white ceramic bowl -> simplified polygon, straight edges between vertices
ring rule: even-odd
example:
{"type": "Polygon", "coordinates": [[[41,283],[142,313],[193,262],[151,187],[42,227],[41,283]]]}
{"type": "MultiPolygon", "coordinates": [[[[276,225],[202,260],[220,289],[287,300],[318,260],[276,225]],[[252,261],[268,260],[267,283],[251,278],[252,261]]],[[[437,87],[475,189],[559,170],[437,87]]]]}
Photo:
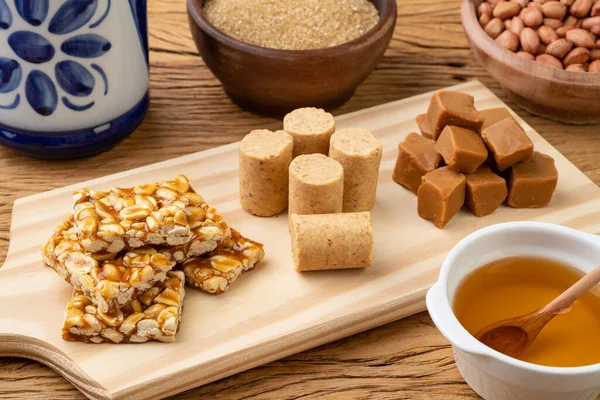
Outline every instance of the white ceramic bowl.
{"type": "Polygon", "coordinates": [[[427,307],[436,326],[452,345],[457,366],[465,380],[483,399],[491,400],[594,400],[600,393],[600,364],[582,367],[564,368],[540,366],[508,357],[480,343],[459,322],[451,309],[457,287],[468,273],[496,259],[517,255],[531,255],[554,259],[567,263],[585,272],[589,271],[600,263],[600,237],[557,225],[532,222],[512,222],[492,226],[478,231],[465,238],[452,249],[443,264],[438,282],[427,293],[427,307]]]}

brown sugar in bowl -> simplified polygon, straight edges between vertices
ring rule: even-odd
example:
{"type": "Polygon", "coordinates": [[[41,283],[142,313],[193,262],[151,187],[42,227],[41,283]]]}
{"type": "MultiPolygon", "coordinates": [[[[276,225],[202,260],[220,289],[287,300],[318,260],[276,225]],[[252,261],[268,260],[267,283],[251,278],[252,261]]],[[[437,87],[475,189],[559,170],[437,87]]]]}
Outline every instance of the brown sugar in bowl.
{"type": "Polygon", "coordinates": [[[187,0],[188,14],[191,31],[199,53],[210,70],[221,82],[226,92],[233,101],[245,109],[267,115],[282,115],[294,109],[308,106],[329,109],[340,106],[350,99],[359,84],[368,77],[382,57],[390,42],[396,22],[397,8],[395,0],[371,0],[380,14],[380,19],[374,28],[363,35],[349,42],[329,48],[309,50],[287,50],[271,49],[248,44],[224,34],[208,22],[203,11],[204,0],[187,0]]]}
{"type": "Polygon", "coordinates": [[[461,11],[462,24],[471,48],[476,57],[494,79],[500,83],[510,99],[526,110],[542,117],[561,122],[581,125],[588,124],[600,123],[600,73],[582,73],[562,70],[554,68],[520,57],[513,53],[500,47],[487,34],[480,25],[478,21],[476,8],[481,4],[483,0],[463,0],[461,11]]]}

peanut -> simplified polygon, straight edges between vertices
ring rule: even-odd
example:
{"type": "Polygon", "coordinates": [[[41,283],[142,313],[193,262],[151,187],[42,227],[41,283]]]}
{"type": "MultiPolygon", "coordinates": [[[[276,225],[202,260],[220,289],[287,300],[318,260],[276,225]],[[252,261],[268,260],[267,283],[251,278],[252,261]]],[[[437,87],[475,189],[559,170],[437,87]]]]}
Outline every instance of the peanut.
{"type": "Polygon", "coordinates": [[[550,27],[555,30],[563,25],[563,23],[561,20],[549,18],[544,18],[543,21],[543,25],[546,26],[550,27]]]}
{"type": "Polygon", "coordinates": [[[559,36],[561,38],[565,38],[567,32],[570,30],[577,29],[573,26],[562,26],[556,30],[556,32],[559,36]]]}
{"type": "Polygon", "coordinates": [[[521,18],[517,16],[518,17],[513,17],[512,21],[511,22],[510,30],[517,35],[520,35],[525,26],[521,18]]]}
{"type": "Polygon", "coordinates": [[[567,10],[566,6],[562,4],[558,1],[550,1],[542,4],[542,12],[545,18],[549,18],[562,20],[565,17],[567,10]]]}
{"type": "Polygon", "coordinates": [[[486,25],[484,29],[487,34],[493,39],[495,39],[503,32],[505,28],[503,23],[501,19],[497,18],[494,18],[486,25]]]}
{"type": "Polygon", "coordinates": [[[576,0],[560,0],[561,4],[565,5],[566,7],[570,7],[574,2],[576,0]]]}
{"type": "Polygon", "coordinates": [[[495,39],[496,43],[502,47],[512,52],[516,52],[519,47],[519,37],[511,31],[507,31],[505,30],[495,39]]]}
{"type": "Polygon", "coordinates": [[[542,13],[542,4],[538,2],[531,2],[528,7],[535,9],[541,13],[542,13]]]}
{"type": "Polygon", "coordinates": [[[479,22],[482,27],[485,28],[486,25],[490,22],[490,18],[488,14],[482,14],[479,18],[479,22]]]}
{"type": "Polygon", "coordinates": [[[521,33],[520,38],[521,45],[524,51],[534,54],[538,52],[540,42],[539,37],[535,31],[531,28],[524,28],[521,33]]]}
{"type": "Polygon", "coordinates": [[[564,22],[563,26],[570,26],[575,27],[578,21],[577,17],[569,16],[564,20],[564,22]]]}
{"type": "Polygon", "coordinates": [[[581,23],[581,28],[590,30],[593,26],[598,25],[600,25],[600,16],[594,16],[594,17],[583,19],[581,23]]]}
{"type": "Polygon", "coordinates": [[[575,46],[580,47],[584,47],[589,49],[594,48],[595,44],[595,39],[594,34],[584,29],[572,29],[566,33],[566,38],[574,43],[575,46]]]}
{"type": "Polygon", "coordinates": [[[511,19],[509,19],[502,21],[504,22],[505,30],[510,30],[511,26],[511,19]]]}
{"type": "Polygon", "coordinates": [[[593,61],[600,60],[600,49],[594,49],[590,50],[590,61],[593,61]]]}
{"type": "Polygon", "coordinates": [[[586,16],[590,11],[592,7],[592,0],[576,0],[571,6],[569,10],[571,15],[572,15],[578,18],[582,18],[586,16]]]}
{"type": "Polygon", "coordinates": [[[547,45],[546,53],[555,57],[561,59],[573,48],[573,44],[570,40],[566,39],[559,39],[547,45]]]}
{"type": "Polygon", "coordinates": [[[486,15],[491,18],[493,14],[493,8],[491,4],[487,2],[483,2],[478,8],[478,10],[479,16],[486,15]]]}
{"type": "Polygon", "coordinates": [[[563,64],[556,58],[550,55],[546,54],[541,54],[543,55],[538,55],[535,60],[535,61],[548,66],[559,69],[563,69],[563,64]]]}
{"type": "Polygon", "coordinates": [[[596,72],[596,73],[600,72],[600,60],[596,60],[589,64],[588,69],[589,72],[596,72]]]}
{"type": "Polygon", "coordinates": [[[535,60],[535,56],[532,54],[524,51],[520,51],[516,53],[517,56],[528,59],[533,61],[535,60]]]}
{"type": "Polygon", "coordinates": [[[591,32],[596,35],[599,35],[600,37],[600,25],[596,25],[591,28],[591,32]]]}
{"type": "Polygon", "coordinates": [[[572,64],[585,64],[589,60],[590,52],[588,49],[581,47],[576,47],[569,52],[562,60],[565,67],[566,67],[572,64]]]}
{"type": "Polygon", "coordinates": [[[596,2],[593,6],[591,10],[591,17],[600,16],[600,2],[596,2]]]}
{"type": "Polygon", "coordinates": [[[520,17],[523,21],[525,25],[531,28],[536,28],[541,25],[543,21],[543,17],[542,12],[538,10],[533,7],[528,7],[522,11],[520,17]]]}
{"type": "Polygon", "coordinates": [[[581,72],[585,72],[587,71],[585,65],[581,64],[571,64],[564,69],[568,71],[581,72]]]}
{"type": "Polygon", "coordinates": [[[547,26],[541,26],[538,30],[537,32],[540,38],[541,42],[547,45],[554,41],[559,39],[559,37],[555,30],[547,26]]]}
{"type": "Polygon", "coordinates": [[[537,55],[541,55],[546,53],[547,48],[545,47],[547,46],[542,43],[540,43],[539,48],[537,54],[537,55]]]}
{"type": "Polygon", "coordinates": [[[493,16],[499,18],[503,20],[516,16],[521,12],[521,7],[519,3],[510,1],[502,2],[497,4],[493,11],[493,16]]]}

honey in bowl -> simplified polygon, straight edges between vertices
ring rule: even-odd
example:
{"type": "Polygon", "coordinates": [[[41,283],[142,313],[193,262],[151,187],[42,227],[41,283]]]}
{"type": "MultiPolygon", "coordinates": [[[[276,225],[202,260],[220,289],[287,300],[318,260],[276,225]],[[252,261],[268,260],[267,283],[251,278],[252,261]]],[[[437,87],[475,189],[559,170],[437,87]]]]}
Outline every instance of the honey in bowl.
{"type": "MultiPolygon", "coordinates": [[[[454,313],[461,324],[473,335],[489,325],[502,320],[528,314],[546,305],[581,278],[584,274],[568,265],[549,259],[519,256],[497,260],[478,269],[469,274],[458,287],[453,306],[454,313]]],[[[569,308],[549,322],[529,348],[517,358],[521,360],[539,365],[559,367],[575,367],[600,363],[600,304],[599,289],[595,288],[584,295],[569,308]]]]}

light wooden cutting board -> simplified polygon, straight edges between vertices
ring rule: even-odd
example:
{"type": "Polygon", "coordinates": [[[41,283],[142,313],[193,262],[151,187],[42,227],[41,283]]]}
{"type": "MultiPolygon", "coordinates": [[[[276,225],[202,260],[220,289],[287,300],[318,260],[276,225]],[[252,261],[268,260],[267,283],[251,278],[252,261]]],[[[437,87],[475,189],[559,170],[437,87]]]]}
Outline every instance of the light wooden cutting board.
{"type": "MultiPolygon", "coordinates": [[[[339,127],[357,126],[371,130],[385,145],[376,205],[372,211],[375,239],[373,268],[362,270],[296,273],[292,265],[286,215],[268,219],[250,216],[241,209],[238,200],[237,143],[18,200],[14,206],[8,257],[0,272],[0,354],[30,358],[49,365],[67,378],[88,397],[106,399],[142,399],[168,396],[319,345],[425,310],[425,293],[437,278],[440,265],[451,247],[471,232],[494,223],[518,220],[535,220],[557,223],[594,233],[600,232],[600,189],[519,118],[538,151],[554,156],[559,172],[559,184],[551,205],[545,209],[521,210],[503,207],[489,217],[477,218],[464,210],[442,231],[417,216],[415,195],[391,181],[398,144],[406,134],[417,130],[414,118],[427,109],[431,92],[336,118],[339,127]],[[197,191],[221,212],[229,224],[251,238],[264,243],[267,256],[256,270],[243,276],[222,296],[213,296],[191,289],[187,291],[181,329],[174,344],[153,343],[129,345],[87,344],[62,341],[61,332],[64,308],[71,294],[71,288],[40,261],[40,247],[71,208],[71,192],[81,186],[105,190],[113,185],[128,186],[174,177],[178,173],[189,175],[197,191]]],[[[451,88],[475,95],[478,109],[505,105],[479,82],[473,81],[451,88]]]]}

